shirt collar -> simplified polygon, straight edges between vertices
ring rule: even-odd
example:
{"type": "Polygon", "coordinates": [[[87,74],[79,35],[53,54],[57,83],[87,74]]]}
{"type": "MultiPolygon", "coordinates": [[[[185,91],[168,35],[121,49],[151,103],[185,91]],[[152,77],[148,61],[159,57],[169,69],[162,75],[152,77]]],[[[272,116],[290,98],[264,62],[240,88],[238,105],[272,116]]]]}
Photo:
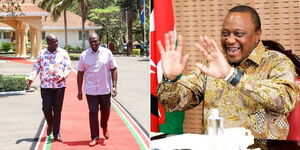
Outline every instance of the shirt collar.
{"type": "Polygon", "coordinates": [[[46,52],[44,53],[51,54],[55,54],[59,52],[59,47],[57,47],[57,49],[53,52],[51,52],[47,49],[49,48],[46,48],[46,52]]]}
{"type": "Polygon", "coordinates": [[[263,57],[263,55],[266,50],[266,49],[263,45],[261,41],[258,45],[245,60],[242,61],[241,65],[245,63],[250,61],[251,62],[257,65],[257,67],[260,63],[263,57]]]}
{"type": "Polygon", "coordinates": [[[95,52],[91,49],[93,48],[89,48],[88,52],[91,54],[98,54],[99,52],[99,50],[100,46],[97,51],[98,52],[95,52]]]}

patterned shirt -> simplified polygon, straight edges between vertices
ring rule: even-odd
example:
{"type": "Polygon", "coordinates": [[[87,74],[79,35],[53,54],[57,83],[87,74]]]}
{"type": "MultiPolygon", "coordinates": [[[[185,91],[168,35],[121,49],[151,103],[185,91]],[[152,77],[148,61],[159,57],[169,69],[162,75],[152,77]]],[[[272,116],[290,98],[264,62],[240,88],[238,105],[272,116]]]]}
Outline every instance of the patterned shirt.
{"type": "Polygon", "coordinates": [[[286,139],[289,128],[287,117],[289,113],[294,107],[297,101],[297,97],[298,87],[295,82],[296,76],[294,65],[286,56],[276,51],[266,50],[261,42],[252,52],[247,59],[243,60],[241,64],[235,68],[244,72],[244,76],[236,86],[232,86],[222,79],[218,79],[202,74],[197,70],[188,75],[182,76],[179,80],[172,84],[163,82],[159,84],[157,91],[160,103],[164,106],[167,111],[177,111],[186,110],[195,107],[204,99],[204,109],[203,116],[204,122],[203,126],[206,131],[208,114],[210,109],[217,108],[220,112],[220,116],[224,118],[224,128],[235,127],[243,127],[251,130],[253,135],[257,138],[268,139],[286,139]]]}
{"type": "Polygon", "coordinates": [[[52,52],[48,51],[47,47],[40,52],[39,53],[33,66],[33,71],[29,74],[29,79],[32,80],[39,74],[40,74],[40,83],[41,81],[40,87],[43,88],[61,88],[66,87],[66,81],[64,80],[61,82],[57,83],[57,82],[61,76],[62,77],[66,78],[69,74],[71,71],[71,62],[68,53],[63,49],[58,47],[56,51],[52,52]]]}
{"type": "Polygon", "coordinates": [[[112,52],[108,49],[103,47],[99,47],[97,52],[95,52],[90,48],[83,52],[81,54],[77,68],[78,71],[84,71],[84,90],[86,94],[91,95],[100,95],[109,94],[111,91],[111,69],[117,68],[117,64],[113,56],[112,52]]]}

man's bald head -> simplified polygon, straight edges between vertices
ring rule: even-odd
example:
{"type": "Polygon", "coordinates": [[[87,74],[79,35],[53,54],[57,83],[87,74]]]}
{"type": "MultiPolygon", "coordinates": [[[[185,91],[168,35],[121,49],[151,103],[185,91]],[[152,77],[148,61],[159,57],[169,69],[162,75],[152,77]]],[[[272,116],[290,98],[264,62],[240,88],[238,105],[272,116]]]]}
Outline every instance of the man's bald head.
{"type": "Polygon", "coordinates": [[[99,40],[99,35],[97,33],[93,33],[89,36],[89,40],[91,38],[95,38],[99,40]]]}
{"type": "Polygon", "coordinates": [[[58,45],[58,42],[57,37],[53,34],[48,34],[46,37],[46,42],[48,46],[47,47],[49,51],[53,52],[57,49],[58,45]]]}
{"type": "Polygon", "coordinates": [[[92,33],[89,37],[89,43],[92,50],[96,52],[96,50],[97,52],[100,45],[99,36],[97,33],[96,33],[92,33]]]}
{"type": "Polygon", "coordinates": [[[57,38],[54,34],[49,34],[46,36],[46,40],[47,44],[49,43],[47,41],[54,39],[58,39],[57,38]]]}

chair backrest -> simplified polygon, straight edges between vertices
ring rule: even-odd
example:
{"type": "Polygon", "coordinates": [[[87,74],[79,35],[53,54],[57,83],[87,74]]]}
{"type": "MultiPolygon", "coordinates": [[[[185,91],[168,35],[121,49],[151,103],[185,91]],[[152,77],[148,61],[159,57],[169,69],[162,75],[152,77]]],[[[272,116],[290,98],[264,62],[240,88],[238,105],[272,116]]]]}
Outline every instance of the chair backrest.
{"type": "Polygon", "coordinates": [[[300,76],[300,58],[296,55],[292,53],[292,50],[285,50],[285,48],[278,42],[271,40],[262,40],[263,45],[268,49],[270,50],[274,50],[280,52],[284,54],[289,58],[290,58],[292,62],[293,62],[295,66],[296,72],[298,75],[299,78],[300,76]]]}
{"type": "MultiPolygon", "coordinates": [[[[300,119],[300,105],[299,100],[300,100],[298,95],[298,102],[293,110],[293,111],[290,112],[288,117],[289,127],[289,133],[287,139],[288,140],[295,140],[299,141],[300,139],[300,125],[299,127],[300,119]]],[[[284,54],[289,58],[291,59],[295,66],[296,72],[298,74],[298,78],[296,81],[300,88],[300,58],[294,54],[293,55],[291,50],[285,50],[285,48],[279,43],[275,41],[271,40],[263,40],[262,42],[265,47],[270,50],[274,50],[280,52],[284,54]]],[[[300,96],[300,93],[299,94],[300,96]]]]}

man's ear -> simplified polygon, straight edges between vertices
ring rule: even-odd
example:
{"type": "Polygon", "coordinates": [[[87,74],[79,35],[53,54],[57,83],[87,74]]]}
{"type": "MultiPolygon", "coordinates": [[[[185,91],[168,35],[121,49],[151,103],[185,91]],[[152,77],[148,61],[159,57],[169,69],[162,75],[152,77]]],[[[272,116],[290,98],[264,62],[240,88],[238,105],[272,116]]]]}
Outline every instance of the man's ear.
{"type": "Polygon", "coordinates": [[[256,38],[256,39],[254,40],[259,41],[262,33],[262,30],[260,29],[256,31],[255,30],[256,38]]]}

